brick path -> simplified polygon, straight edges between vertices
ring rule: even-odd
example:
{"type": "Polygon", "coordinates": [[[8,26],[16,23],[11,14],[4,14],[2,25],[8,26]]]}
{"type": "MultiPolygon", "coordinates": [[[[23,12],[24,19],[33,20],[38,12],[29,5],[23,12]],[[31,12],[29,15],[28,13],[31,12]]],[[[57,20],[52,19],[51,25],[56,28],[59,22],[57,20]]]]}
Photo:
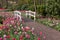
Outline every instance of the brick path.
{"type": "Polygon", "coordinates": [[[60,40],[60,32],[57,31],[51,28],[47,27],[44,25],[33,21],[33,20],[26,18],[24,18],[25,24],[29,26],[30,27],[34,27],[35,28],[35,32],[38,36],[39,34],[40,30],[41,31],[45,34],[43,35],[46,35],[46,40],[60,40]]]}

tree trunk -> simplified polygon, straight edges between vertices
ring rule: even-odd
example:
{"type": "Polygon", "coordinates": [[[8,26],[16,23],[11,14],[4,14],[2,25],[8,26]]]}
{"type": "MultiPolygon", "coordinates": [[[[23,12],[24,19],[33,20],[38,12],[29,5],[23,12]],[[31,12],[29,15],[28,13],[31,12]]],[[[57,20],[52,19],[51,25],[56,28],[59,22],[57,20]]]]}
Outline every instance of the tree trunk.
{"type": "Polygon", "coordinates": [[[3,7],[3,0],[1,0],[2,2],[1,3],[1,7],[3,7]]]}
{"type": "Polygon", "coordinates": [[[8,8],[8,0],[6,0],[6,8],[8,8]]]}
{"type": "Polygon", "coordinates": [[[35,11],[36,13],[36,4],[35,0],[34,0],[34,5],[35,11]]]}

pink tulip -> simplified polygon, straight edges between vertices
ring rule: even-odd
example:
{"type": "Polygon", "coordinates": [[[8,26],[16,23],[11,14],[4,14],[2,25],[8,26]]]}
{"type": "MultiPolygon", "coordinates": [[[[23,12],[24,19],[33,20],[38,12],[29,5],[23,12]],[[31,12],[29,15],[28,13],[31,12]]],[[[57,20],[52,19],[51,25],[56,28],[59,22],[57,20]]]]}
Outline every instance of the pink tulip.
{"type": "Polygon", "coordinates": [[[30,38],[30,35],[28,34],[26,34],[26,38],[30,38]]]}
{"type": "Polygon", "coordinates": [[[40,32],[40,35],[42,35],[42,32],[40,32]]]}
{"type": "Polygon", "coordinates": [[[34,33],[34,29],[33,27],[31,31],[32,33],[33,35],[34,33]]]}
{"type": "Polygon", "coordinates": [[[1,40],[3,40],[1,36],[0,39],[1,40]]]}
{"type": "Polygon", "coordinates": [[[25,32],[26,31],[30,30],[30,27],[26,26],[25,28],[25,32]]]}
{"type": "Polygon", "coordinates": [[[17,28],[15,25],[14,28],[17,28]]]}
{"type": "Polygon", "coordinates": [[[3,38],[3,40],[7,40],[7,38],[3,38]]]}
{"type": "Polygon", "coordinates": [[[11,24],[14,24],[16,22],[12,21],[11,20],[11,24]]]}
{"type": "Polygon", "coordinates": [[[17,30],[16,32],[15,30],[14,34],[18,34],[17,30]]]}
{"type": "Polygon", "coordinates": [[[6,35],[3,35],[4,38],[6,38],[6,35]]]}
{"type": "Polygon", "coordinates": [[[34,28],[32,28],[32,31],[34,31],[34,28]]]}
{"type": "Polygon", "coordinates": [[[26,26],[25,28],[29,30],[30,30],[30,27],[26,26]]]}
{"type": "Polygon", "coordinates": [[[43,36],[44,39],[46,39],[46,36],[43,36]]]}

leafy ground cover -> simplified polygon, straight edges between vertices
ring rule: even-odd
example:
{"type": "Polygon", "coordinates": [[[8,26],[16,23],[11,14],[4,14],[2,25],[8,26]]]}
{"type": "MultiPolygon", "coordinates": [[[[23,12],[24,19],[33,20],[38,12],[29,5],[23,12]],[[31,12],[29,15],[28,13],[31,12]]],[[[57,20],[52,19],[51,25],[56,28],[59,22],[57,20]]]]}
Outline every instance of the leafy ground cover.
{"type": "Polygon", "coordinates": [[[37,19],[38,22],[43,24],[56,30],[60,31],[60,22],[57,22],[53,20],[43,19],[45,20],[41,19],[37,19]]]}

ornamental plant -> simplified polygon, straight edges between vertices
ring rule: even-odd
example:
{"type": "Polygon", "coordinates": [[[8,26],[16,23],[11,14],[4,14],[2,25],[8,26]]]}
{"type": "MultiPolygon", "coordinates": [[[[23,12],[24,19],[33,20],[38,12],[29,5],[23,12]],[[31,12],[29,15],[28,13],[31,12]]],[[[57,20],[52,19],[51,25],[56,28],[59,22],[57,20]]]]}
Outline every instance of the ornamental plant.
{"type": "MultiPolygon", "coordinates": [[[[30,28],[29,26],[23,26],[22,22],[18,19],[20,18],[11,17],[7,17],[3,22],[3,24],[4,25],[0,26],[0,40],[41,40],[41,38],[36,36],[34,33],[34,28],[30,28]]],[[[40,35],[42,35],[42,32],[40,32],[40,35]]]]}

